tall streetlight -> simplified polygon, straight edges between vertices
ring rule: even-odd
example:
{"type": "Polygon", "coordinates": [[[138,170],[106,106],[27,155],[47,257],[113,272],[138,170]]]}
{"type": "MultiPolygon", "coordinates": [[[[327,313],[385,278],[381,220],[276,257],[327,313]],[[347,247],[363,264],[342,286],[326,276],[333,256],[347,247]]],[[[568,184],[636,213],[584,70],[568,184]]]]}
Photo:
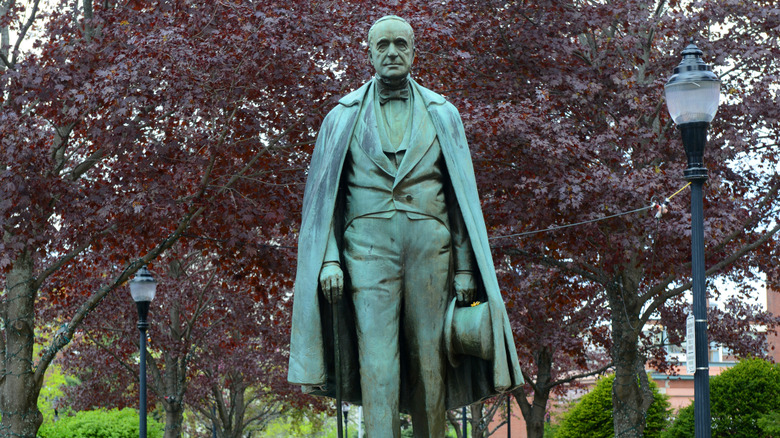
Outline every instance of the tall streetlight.
{"type": "Polygon", "coordinates": [[[145,266],[137,271],[135,276],[129,283],[131,293],[132,297],[136,304],[139,317],[137,325],[140,332],[140,395],[139,418],[139,438],[147,438],[147,401],[146,378],[146,333],[149,326],[147,319],[150,303],[154,299],[157,284],[149,271],[145,266]]]}
{"type": "Polygon", "coordinates": [[[672,118],[680,131],[688,162],[687,168],[684,172],[684,178],[691,183],[691,216],[693,313],[695,324],[695,361],[696,367],[694,375],[695,438],[709,438],[711,434],[711,423],[709,379],[705,275],[703,218],[703,184],[707,179],[707,171],[703,163],[703,155],[707,137],[707,130],[717,111],[720,93],[720,80],[702,60],[702,52],[695,44],[689,44],[682,53],[683,58],[666,84],[665,91],[668,109],[672,118]]]}

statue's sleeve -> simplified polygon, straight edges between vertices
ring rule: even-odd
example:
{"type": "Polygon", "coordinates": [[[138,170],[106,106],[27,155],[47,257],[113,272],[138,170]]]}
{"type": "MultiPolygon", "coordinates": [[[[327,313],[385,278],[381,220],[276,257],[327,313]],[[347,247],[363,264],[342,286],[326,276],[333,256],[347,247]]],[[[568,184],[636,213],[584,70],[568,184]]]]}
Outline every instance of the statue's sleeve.
{"type": "Polygon", "coordinates": [[[445,194],[447,202],[449,219],[450,223],[451,237],[454,255],[455,269],[456,272],[473,271],[475,265],[473,251],[461,211],[451,184],[446,184],[445,194]]]}
{"type": "Polygon", "coordinates": [[[324,260],[323,261],[323,266],[325,263],[332,262],[339,263],[340,259],[339,249],[337,243],[335,235],[335,220],[331,221],[324,260]]]}
{"type": "MultiPolygon", "coordinates": [[[[333,160],[337,159],[338,154],[334,153],[333,132],[340,115],[338,107],[327,115],[321,126],[311,163],[312,172],[325,175],[326,182],[321,184],[314,184],[308,181],[306,188],[308,197],[313,201],[308,213],[318,217],[313,210],[322,210],[322,202],[318,203],[315,201],[322,201],[323,197],[329,196],[331,185],[338,182],[338,178],[327,172],[333,169],[333,160]],[[330,178],[337,178],[332,182],[330,178]]],[[[339,263],[340,258],[338,242],[335,232],[337,226],[335,218],[331,217],[325,244],[325,251],[323,259],[316,261],[320,263],[316,268],[318,273],[324,263],[333,262],[339,263]]],[[[321,226],[325,229],[327,222],[323,220],[321,226]]],[[[324,181],[322,178],[315,181],[324,181]]]]}

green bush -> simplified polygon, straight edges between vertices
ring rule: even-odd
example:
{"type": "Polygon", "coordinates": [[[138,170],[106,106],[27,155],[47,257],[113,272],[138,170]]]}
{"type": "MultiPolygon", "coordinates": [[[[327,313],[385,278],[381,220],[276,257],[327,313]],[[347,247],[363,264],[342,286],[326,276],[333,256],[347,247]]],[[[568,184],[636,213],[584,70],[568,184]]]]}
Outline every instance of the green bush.
{"type": "MultiPolygon", "coordinates": [[[[37,435],[42,438],[135,438],[139,436],[139,416],[136,410],[126,408],[122,410],[104,410],[82,411],[75,413],[75,415],[63,417],[54,422],[43,424],[37,435]]],[[[158,438],[163,437],[164,425],[148,417],[147,432],[149,438],[158,438]]]]}
{"type": "MultiPolygon", "coordinates": [[[[746,359],[721,374],[710,379],[712,428],[712,438],[749,438],[776,437],[780,428],[777,412],[780,411],[780,366],[760,359],[746,359]]],[[[664,438],[694,437],[693,404],[681,410],[677,419],[664,438]]]]}
{"type": "Polygon", "coordinates": [[[662,435],[663,438],[694,438],[694,405],[693,404],[680,409],[673,423],[662,435]]]}
{"type": "MultiPolygon", "coordinates": [[[[563,416],[560,427],[555,434],[555,438],[612,438],[614,434],[612,410],[612,386],[614,379],[614,374],[600,379],[592,390],[584,396],[563,416]]],[[[653,438],[660,437],[661,432],[667,424],[670,411],[670,404],[667,396],[658,392],[657,385],[651,381],[651,388],[653,392],[654,399],[647,413],[644,437],[653,438]]]]}
{"type": "Polygon", "coordinates": [[[557,435],[557,433],[560,428],[560,424],[557,422],[553,423],[549,422],[545,422],[544,426],[543,437],[546,438],[555,438],[557,435]]]}
{"type": "Polygon", "coordinates": [[[768,436],[776,437],[780,437],[780,410],[773,412],[769,413],[759,418],[757,422],[760,429],[768,436]]]}

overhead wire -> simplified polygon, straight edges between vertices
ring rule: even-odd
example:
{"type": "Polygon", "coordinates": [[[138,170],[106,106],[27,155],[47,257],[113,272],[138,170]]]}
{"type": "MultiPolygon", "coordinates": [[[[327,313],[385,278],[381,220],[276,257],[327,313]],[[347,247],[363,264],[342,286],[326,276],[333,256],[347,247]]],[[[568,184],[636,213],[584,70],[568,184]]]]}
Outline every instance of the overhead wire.
{"type": "Polygon", "coordinates": [[[491,240],[516,237],[522,237],[535,234],[556,231],[577,226],[598,222],[645,211],[655,208],[658,208],[659,213],[656,214],[657,217],[666,212],[666,207],[672,198],[679,194],[690,185],[690,182],[666,198],[662,204],[654,202],[647,206],[639,208],[594,219],[568,224],[530,231],[505,235],[488,237],[488,239],[491,240]]]}

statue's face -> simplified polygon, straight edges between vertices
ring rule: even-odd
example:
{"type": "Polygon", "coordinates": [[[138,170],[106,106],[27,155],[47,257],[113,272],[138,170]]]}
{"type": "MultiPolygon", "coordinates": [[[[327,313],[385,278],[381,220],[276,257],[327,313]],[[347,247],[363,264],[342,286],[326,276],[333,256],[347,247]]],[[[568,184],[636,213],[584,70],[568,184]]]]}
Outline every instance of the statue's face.
{"type": "Polygon", "coordinates": [[[374,29],[371,39],[369,51],[370,60],[380,78],[388,80],[395,80],[403,78],[408,75],[414,58],[414,50],[411,30],[408,25],[398,20],[388,20],[378,23],[374,29]]]}

